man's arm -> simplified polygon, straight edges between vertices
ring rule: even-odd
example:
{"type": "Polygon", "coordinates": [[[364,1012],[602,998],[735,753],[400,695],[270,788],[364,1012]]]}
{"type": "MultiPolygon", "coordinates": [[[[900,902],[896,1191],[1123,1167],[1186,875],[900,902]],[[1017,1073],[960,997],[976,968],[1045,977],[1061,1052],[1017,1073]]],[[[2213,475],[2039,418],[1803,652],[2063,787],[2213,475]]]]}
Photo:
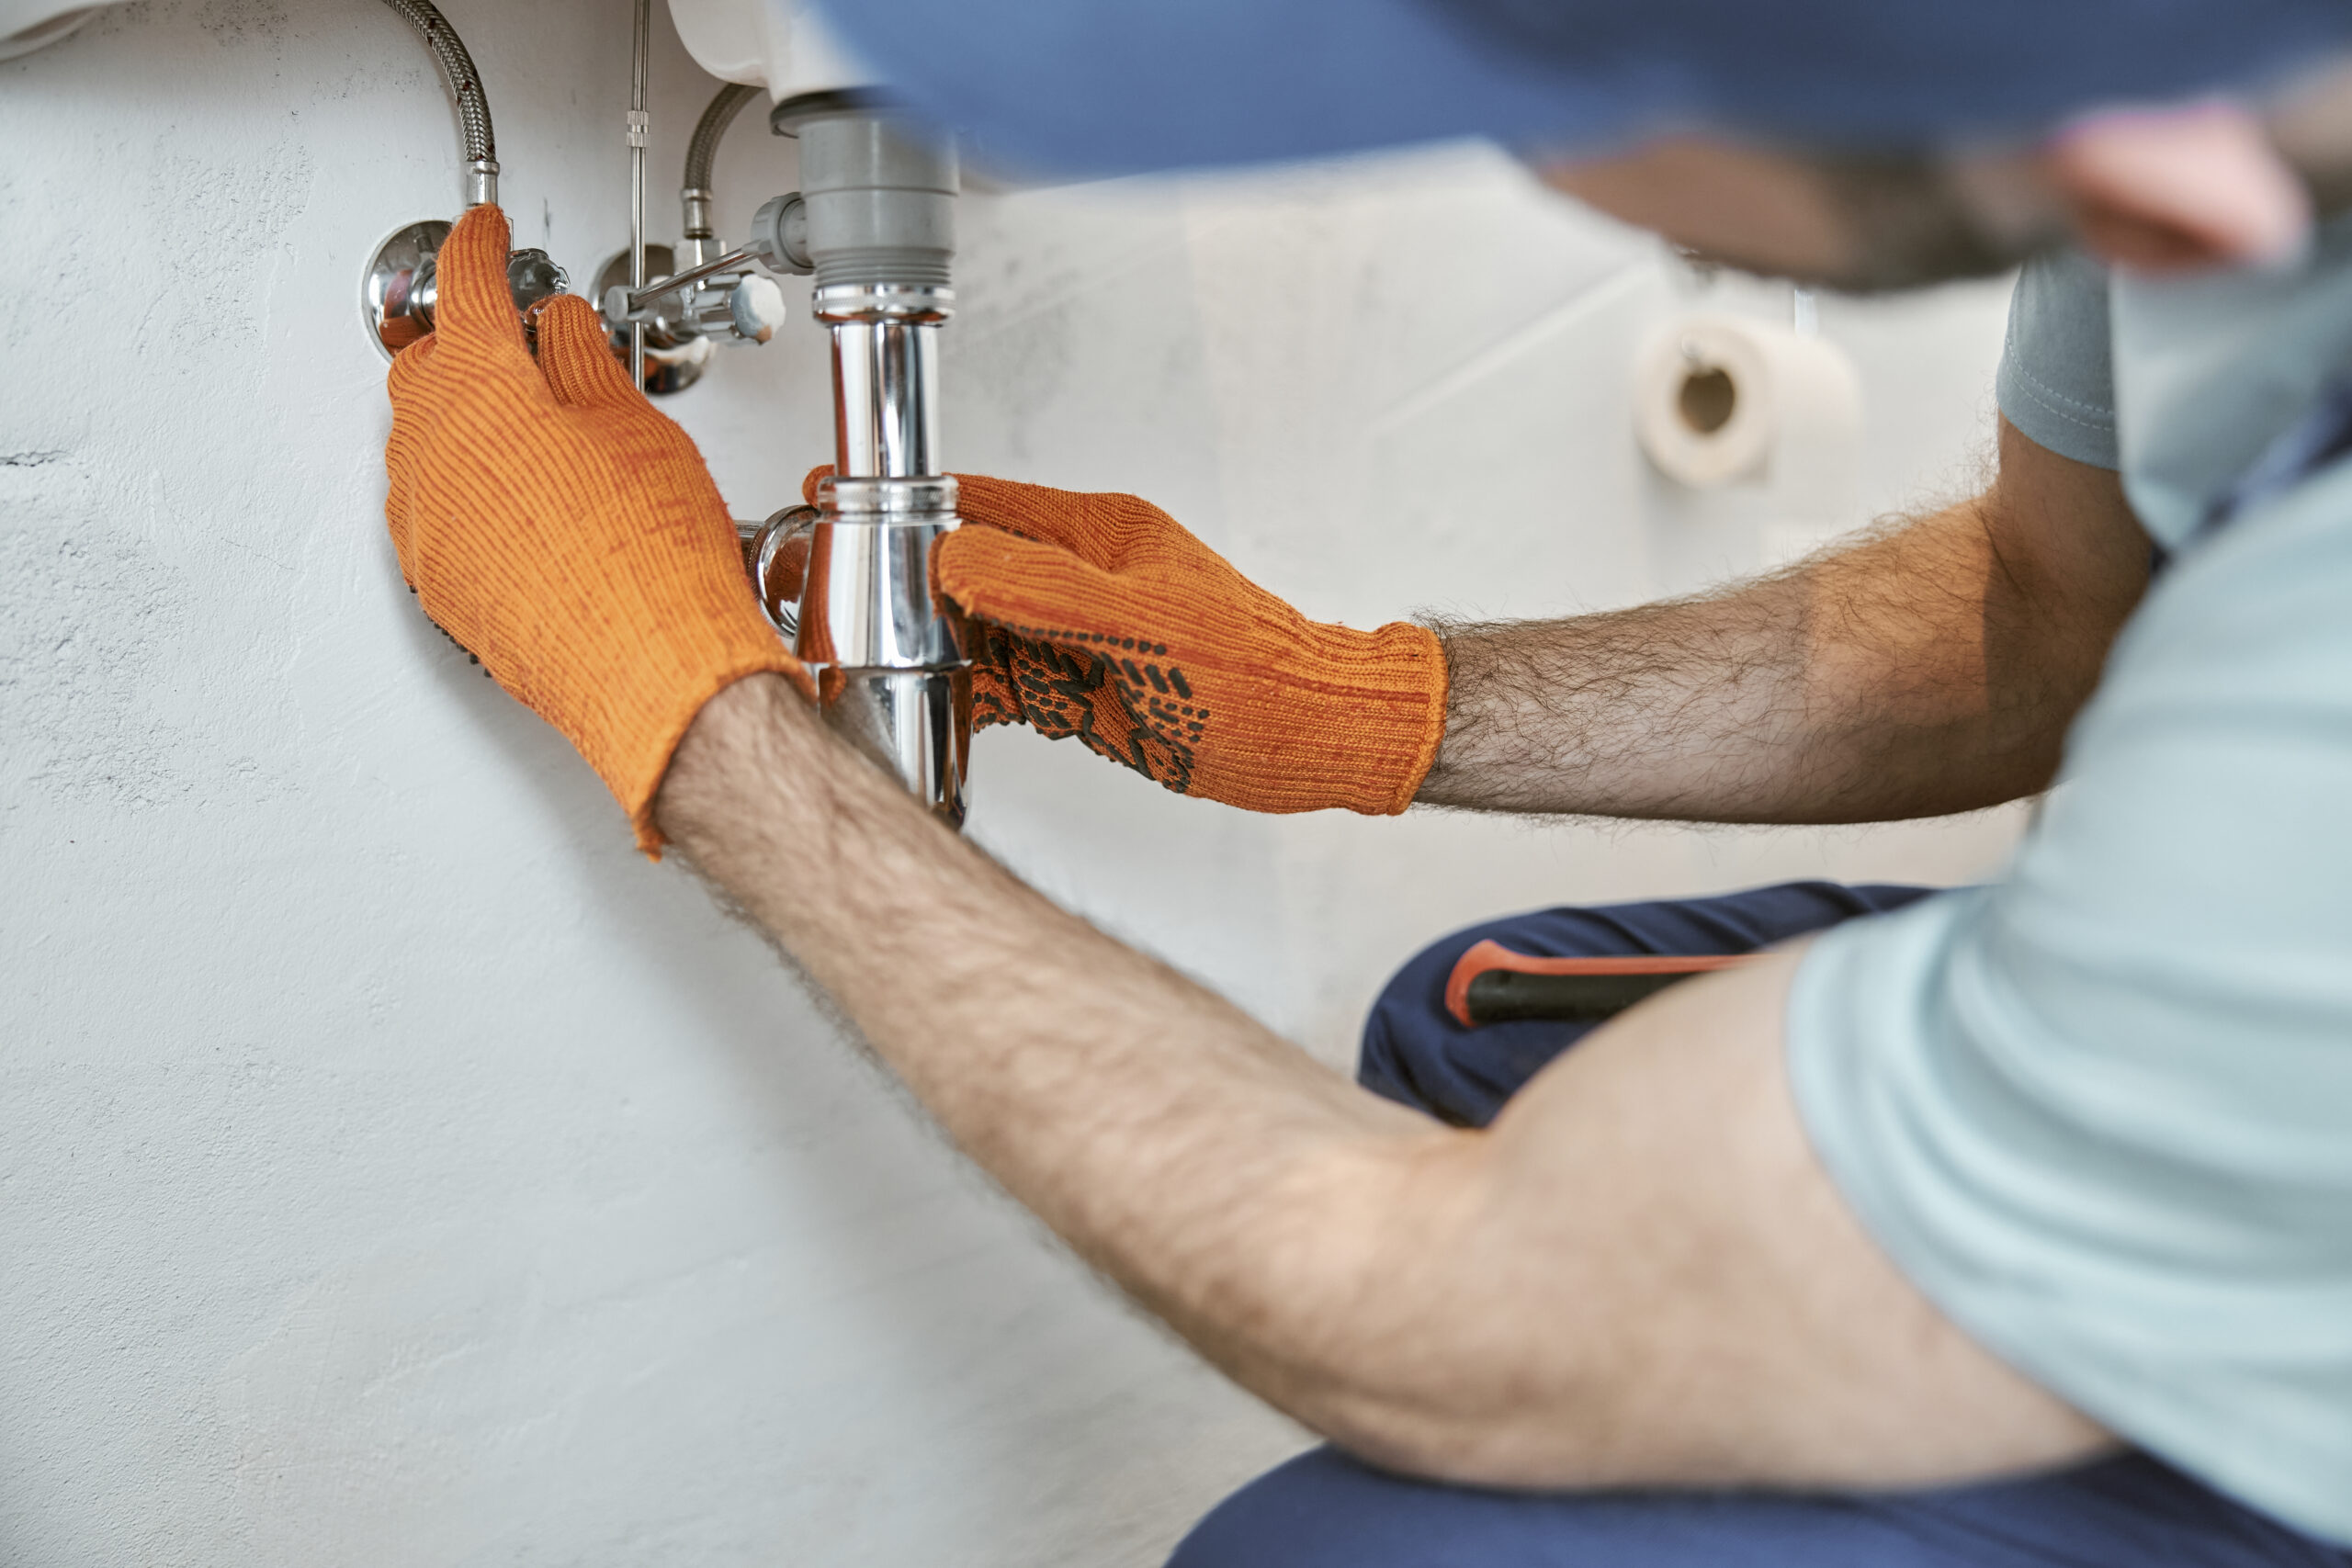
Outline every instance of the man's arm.
{"type": "Polygon", "coordinates": [[[2150,548],[2112,474],[2041,448],[2002,420],[1997,479],[1984,495],[1756,581],[1695,599],[1560,621],[1443,628],[1451,686],[1445,739],[1418,796],[1423,802],[1480,808],[1723,821],[1825,822],[1886,820],[1975,809],[2039,791],[2052,778],[2064,729],[2095,684],[2109,643],[2144,589],[2150,548]]]}
{"type": "Polygon", "coordinates": [[[832,734],[781,679],[754,676],[726,690],[695,718],[655,803],[670,840],[827,990],[964,1149],[1079,1251],[1238,1381],[1342,1444],[1399,1469],[1460,1480],[1529,1484],[1672,1482],[1896,1484],[2060,1461],[2101,1445],[2098,1430],[1975,1347],[1905,1283],[1862,1235],[1810,1155],[1782,1078],[1778,1021],[1792,959],[1684,987],[1600,1031],[1536,1080],[1488,1134],[1456,1132],[1361,1091],[1211,994],[1065,914],[934,822],[832,734]]]}

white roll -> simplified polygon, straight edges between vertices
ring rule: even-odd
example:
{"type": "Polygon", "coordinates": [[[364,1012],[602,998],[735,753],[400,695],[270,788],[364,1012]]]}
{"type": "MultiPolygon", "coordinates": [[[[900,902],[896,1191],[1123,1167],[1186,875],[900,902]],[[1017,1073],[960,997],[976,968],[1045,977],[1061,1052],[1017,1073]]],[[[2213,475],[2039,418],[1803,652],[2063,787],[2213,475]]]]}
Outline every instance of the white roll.
{"type": "Polygon", "coordinates": [[[1752,485],[1764,494],[1767,528],[1826,537],[1852,525],[1860,450],[1861,403],[1859,376],[1849,358],[1832,343],[1760,321],[1718,314],[1690,314],[1666,322],[1644,343],[1635,362],[1634,431],[1648,459],[1668,479],[1698,491],[1752,485]]]}

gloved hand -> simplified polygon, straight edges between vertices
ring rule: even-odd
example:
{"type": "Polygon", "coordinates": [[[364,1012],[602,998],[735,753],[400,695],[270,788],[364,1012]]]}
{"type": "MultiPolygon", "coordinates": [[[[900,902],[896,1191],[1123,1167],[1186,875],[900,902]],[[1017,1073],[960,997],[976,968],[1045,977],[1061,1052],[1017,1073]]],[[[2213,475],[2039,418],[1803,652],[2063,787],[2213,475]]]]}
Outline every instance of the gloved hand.
{"type": "Polygon", "coordinates": [[[436,332],[400,354],[388,378],[395,417],[387,449],[387,519],[404,577],[427,614],[504,687],[567,736],[629,813],[640,848],[656,854],[662,842],[650,807],[675,747],[702,705],[729,683],[760,671],[784,673],[809,691],[808,676],[756,607],[729,513],[689,437],[649,403],[608,350],[603,324],[585,300],[559,297],[539,312],[536,365],[507,289],[508,222],[495,207],[469,211],[439,253],[436,332]]]}
{"type": "Polygon", "coordinates": [[[1439,641],[1426,627],[1396,622],[1368,632],[1312,621],[1249,581],[1162,511],[1131,495],[1074,492],[960,475],[962,527],[938,546],[934,568],[938,591],[987,629],[987,651],[976,672],[976,723],[1024,722],[1051,738],[1069,736],[1176,791],[1267,813],[1342,807],[1369,815],[1402,812],[1428,771],[1443,733],[1448,674],[1439,641]]]}

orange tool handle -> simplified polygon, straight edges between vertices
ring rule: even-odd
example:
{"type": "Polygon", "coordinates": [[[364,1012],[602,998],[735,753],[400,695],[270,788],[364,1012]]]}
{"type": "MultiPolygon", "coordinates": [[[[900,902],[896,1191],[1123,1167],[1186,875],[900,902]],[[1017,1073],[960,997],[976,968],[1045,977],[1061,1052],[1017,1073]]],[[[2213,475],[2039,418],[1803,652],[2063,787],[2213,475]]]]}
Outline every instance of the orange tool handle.
{"type": "Polygon", "coordinates": [[[1737,966],[1754,960],[1753,954],[1544,957],[1518,953],[1487,938],[1463,953],[1449,976],[1445,999],[1448,1012],[1465,1028],[1514,1020],[1539,1019],[1589,1022],[1609,1018],[1677,982],[1695,975],[1737,966]]]}

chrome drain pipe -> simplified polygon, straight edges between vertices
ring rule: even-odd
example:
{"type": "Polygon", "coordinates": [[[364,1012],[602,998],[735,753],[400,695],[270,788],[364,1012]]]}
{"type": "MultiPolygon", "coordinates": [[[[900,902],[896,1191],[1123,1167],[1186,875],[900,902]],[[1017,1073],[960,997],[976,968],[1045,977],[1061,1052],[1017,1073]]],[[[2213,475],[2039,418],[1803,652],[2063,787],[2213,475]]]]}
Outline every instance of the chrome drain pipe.
{"type": "Polygon", "coordinates": [[[827,718],[951,825],[963,820],[972,707],[968,626],[932,593],[930,562],[935,542],[957,526],[956,480],[944,471],[939,435],[939,333],[952,312],[953,216],[959,178],[953,142],[865,93],[826,92],[786,101],[771,118],[777,131],[798,137],[815,316],[831,334],[835,419],[834,475],[822,484],[814,518],[774,523],[760,553],[772,558],[787,532],[807,531],[807,568],[794,630],[796,651],[815,675],[827,718]]]}

